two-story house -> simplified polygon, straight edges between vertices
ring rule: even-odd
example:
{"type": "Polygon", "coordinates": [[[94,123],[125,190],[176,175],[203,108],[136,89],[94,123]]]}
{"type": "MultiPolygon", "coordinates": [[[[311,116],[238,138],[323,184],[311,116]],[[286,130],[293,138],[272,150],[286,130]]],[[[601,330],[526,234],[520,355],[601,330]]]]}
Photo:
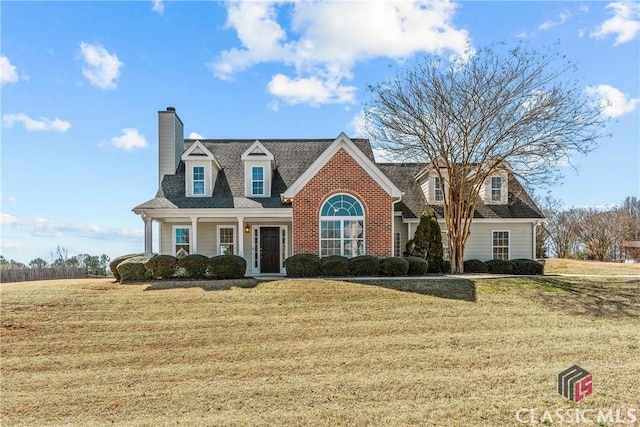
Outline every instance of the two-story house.
{"type": "MultiPolygon", "coordinates": [[[[183,123],[172,106],[159,113],[159,188],[156,197],[132,209],[143,218],[145,226],[145,251],[182,256],[197,253],[209,256],[234,253],[247,260],[247,274],[284,273],[284,259],[296,253],[312,253],[324,256],[337,254],[349,257],[366,254],[382,257],[401,256],[407,241],[412,238],[422,211],[433,208],[441,219],[444,186],[430,164],[393,164],[376,162],[369,141],[365,139],[351,139],[343,133],[334,139],[276,140],[184,140],[183,123]],[[152,248],[152,222],[159,223],[159,248],[152,248]]],[[[487,179],[478,202],[464,258],[491,259],[535,258],[535,233],[543,215],[512,173],[506,168],[487,179]]],[[[446,246],[446,228],[442,219],[443,241],[446,246]]]]}

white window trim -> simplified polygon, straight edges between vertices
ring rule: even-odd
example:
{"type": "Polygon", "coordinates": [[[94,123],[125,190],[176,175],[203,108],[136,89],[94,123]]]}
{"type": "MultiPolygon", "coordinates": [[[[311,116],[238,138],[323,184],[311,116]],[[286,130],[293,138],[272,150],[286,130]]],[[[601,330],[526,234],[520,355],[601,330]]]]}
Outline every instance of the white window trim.
{"type": "Polygon", "coordinates": [[[433,188],[434,188],[433,195],[433,201],[437,203],[443,203],[444,199],[444,186],[442,185],[442,181],[439,176],[435,176],[433,180],[434,185],[433,188]],[[437,197],[437,192],[438,188],[440,191],[441,198],[439,200],[437,197]],[[438,181],[440,181],[440,185],[439,187],[436,185],[438,181]]]}
{"type": "MultiPolygon", "coordinates": [[[[318,256],[322,258],[322,221],[340,221],[341,225],[340,228],[341,232],[340,239],[340,256],[344,256],[344,229],[343,225],[345,220],[357,221],[361,219],[363,227],[362,236],[364,252],[363,254],[357,254],[354,256],[364,255],[367,253],[366,230],[366,219],[365,221],[366,212],[362,203],[358,198],[351,194],[347,193],[336,193],[326,198],[320,206],[320,210],[321,212],[325,203],[334,196],[345,195],[352,197],[360,204],[363,212],[363,216],[325,216],[319,215],[318,230],[318,256]]],[[[329,238],[324,240],[330,240],[329,238]]]]}
{"type": "Polygon", "coordinates": [[[265,167],[261,165],[253,165],[250,167],[251,181],[250,186],[251,196],[263,197],[267,195],[266,186],[266,182],[265,167]],[[259,168],[262,169],[262,180],[254,180],[253,177],[253,172],[255,168],[259,168]],[[254,193],[254,189],[253,184],[257,182],[262,182],[262,189],[262,193],[254,193]]]}
{"type": "Polygon", "coordinates": [[[228,224],[230,225],[226,225],[217,225],[216,232],[216,250],[217,255],[221,255],[221,246],[222,244],[220,240],[221,234],[221,229],[229,229],[229,228],[233,230],[233,254],[236,255],[238,250],[237,239],[238,238],[237,227],[234,225],[228,224]]]}
{"type": "Polygon", "coordinates": [[[207,192],[207,168],[203,165],[191,165],[191,195],[198,197],[206,196],[207,192]],[[201,182],[204,184],[203,193],[198,195],[195,191],[195,182],[201,182]],[[203,168],[203,180],[196,180],[194,174],[195,174],[195,168],[203,168]]]}
{"type": "Polygon", "coordinates": [[[489,198],[491,202],[498,203],[502,201],[503,197],[503,182],[504,178],[502,176],[498,175],[492,175],[489,179],[490,184],[489,193],[489,198]],[[499,197],[496,200],[494,197],[494,188],[493,184],[494,178],[499,178],[500,182],[500,185],[498,189],[497,189],[499,197]]]}
{"type": "Polygon", "coordinates": [[[179,229],[185,229],[189,230],[189,254],[192,254],[192,242],[193,244],[192,227],[189,225],[174,225],[172,228],[172,240],[173,244],[172,249],[173,256],[177,256],[177,252],[176,248],[177,244],[176,237],[176,230],[179,229]]]}
{"type": "Polygon", "coordinates": [[[508,233],[507,255],[507,260],[511,259],[511,235],[510,230],[501,229],[499,230],[492,230],[490,238],[491,238],[491,259],[495,259],[494,256],[494,249],[497,247],[504,247],[502,246],[495,246],[493,243],[494,237],[494,233],[499,232],[504,232],[508,233]]]}

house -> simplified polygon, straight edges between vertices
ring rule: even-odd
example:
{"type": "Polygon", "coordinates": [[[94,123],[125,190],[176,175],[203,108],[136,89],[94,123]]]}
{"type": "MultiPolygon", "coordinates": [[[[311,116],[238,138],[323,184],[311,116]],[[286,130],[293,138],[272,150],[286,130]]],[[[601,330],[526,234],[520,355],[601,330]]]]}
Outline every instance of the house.
{"type": "MultiPolygon", "coordinates": [[[[431,165],[376,163],[369,140],[350,138],[342,132],[336,139],[278,140],[184,140],[183,123],[172,106],[159,113],[159,188],[155,197],[132,210],[143,218],[145,226],[145,251],[182,256],[195,253],[211,256],[222,254],[237,254],[247,260],[247,274],[285,273],[284,259],[296,253],[313,253],[322,256],[337,254],[349,257],[366,254],[382,257],[401,256],[407,241],[413,237],[421,211],[433,208],[439,217],[445,246],[447,240],[442,212],[442,186],[431,165]],[[159,248],[152,248],[153,222],[159,223],[159,248]]],[[[488,179],[477,206],[464,258],[492,259],[535,258],[535,233],[543,215],[512,173],[507,168],[488,179]]]]}

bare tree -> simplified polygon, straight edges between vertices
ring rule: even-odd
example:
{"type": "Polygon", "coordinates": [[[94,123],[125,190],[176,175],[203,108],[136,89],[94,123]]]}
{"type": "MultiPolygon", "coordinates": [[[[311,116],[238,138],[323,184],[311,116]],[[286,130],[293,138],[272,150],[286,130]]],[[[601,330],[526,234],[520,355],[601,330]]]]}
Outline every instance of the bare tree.
{"type": "MultiPolygon", "coordinates": [[[[617,209],[618,219],[618,229],[620,244],[621,245],[623,241],[640,241],[640,200],[636,197],[627,197],[621,206],[617,209]]],[[[628,247],[621,248],[624,253],[623,255],[640,261],[640,248],[628,246],[628,247]]]]}
{"type": "Polygon", "coordinates": [[[576,68],[562,55],[553,51],[538,53],[521,44],[512,49],[501,46],[483,48],[447,63],[438,56],[429,56],[390,79],[371,88],[372,98],[365,112],[369,137],[401,159],[430,162],[445,187],[443,200],[452,272],[462,272],[465,247],[479,193],[486,179],[500,169],[508,167],[529,185],[547,183],[559,177],[557,164],[569,161],[574,152],[586,153],[595,148],[595,142],[602,134],[603,119],[599,108],[586,98],[582,87],[569,76],[576,68]]]}
{"type": "Polygon", "coordinates": [[[612,248],[618,240],[616,231],[615,210],[602,211],[591,208],[580,210],[578,225],[578,236],[584,245],[587,258],[599,261],[611,260],[612,256],[612,248]]]}

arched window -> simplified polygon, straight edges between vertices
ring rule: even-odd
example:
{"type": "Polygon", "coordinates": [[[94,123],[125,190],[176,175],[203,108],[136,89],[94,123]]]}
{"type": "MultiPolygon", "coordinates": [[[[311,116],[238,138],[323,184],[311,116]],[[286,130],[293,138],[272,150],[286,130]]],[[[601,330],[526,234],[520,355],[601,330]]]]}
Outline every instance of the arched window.
{"type": "Polygon", "coordinates": [[[365,254],[364,229],[364,212],[362,206],[358,200],[351,196],[346,194],[338,194],[329,198],[323,205],[320,212],[320,256],[341,255],[350,258],[356,256],[365,254]]]}

